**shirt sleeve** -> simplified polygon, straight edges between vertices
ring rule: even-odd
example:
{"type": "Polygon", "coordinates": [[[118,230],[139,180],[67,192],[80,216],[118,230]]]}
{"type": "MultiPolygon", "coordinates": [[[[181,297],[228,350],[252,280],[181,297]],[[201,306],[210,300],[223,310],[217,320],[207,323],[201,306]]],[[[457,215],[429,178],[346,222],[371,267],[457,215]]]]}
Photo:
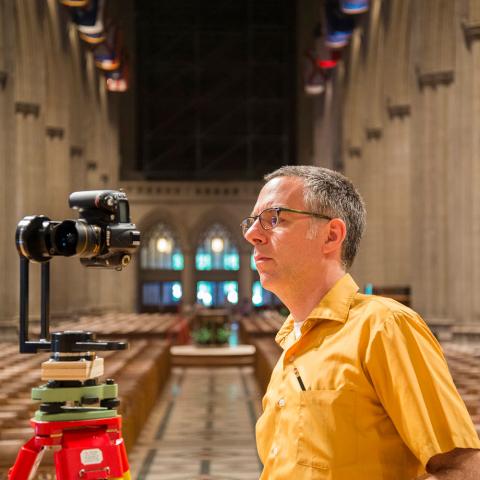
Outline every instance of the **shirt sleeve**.
{"type": "Polygon", "coordinates": [[[465,405],[454,384],[440,346],[422,319],[413,312],[400,311],[391,313],[373,334],[366,353],[366,367],[374,387],[381,402],[403,440],[424,467],[432,456],[458,448],[480,448],[480,441],[465,405]]]}

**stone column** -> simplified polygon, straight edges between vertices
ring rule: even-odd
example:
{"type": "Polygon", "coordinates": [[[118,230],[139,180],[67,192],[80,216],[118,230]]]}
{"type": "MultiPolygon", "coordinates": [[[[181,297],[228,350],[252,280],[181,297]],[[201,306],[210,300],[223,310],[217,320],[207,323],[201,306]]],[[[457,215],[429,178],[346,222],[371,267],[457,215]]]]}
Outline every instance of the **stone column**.
{"type": "MultiPolygon", "coordinates": [[[[63,77],[68,59],[68,51],[66,52],[63,43],[63,32],[65,25],[61,23],[60,13],[61,5],[57,2],[50,0],[45,3],[43,17],[38,20],[42,22],[42,43],[49,46],[45,50],[43,61],[47,72],[45,84],[45,180],[43,186],[45,193],[45,213],[54,220],[63,220],[67,218],[75,218],[77,214],[68,209],[68,196],[70,192],[69,149],[69,132],[67,127],[70,107],[68,86],[63,77]]],[[[51,260],[51,311],[52,317],[64,318],[68,315],[70,291],[72,287],[67,280],[70,276],[69,265],[65,258],[59,257],[51,260]]]]}
{"type": "Polygon", "coordinates": [[[412,80],[410,42],[411,4],[411,0],[392,0],[389,4],[390,15],[385,21],[385,49],[384,56],[385,74],[384,89],[385,99],[384,108],[387,113],[384,130],[384,160],[386,164],[385,173],[384,220],[385,266],[385,284],[391,286],[411,286],[411,210],[410,206],[412,193],[411,186],[411,107],[410,92],[412,80]]]}
{"type": "Polygon", "coordinates": [[[320,17],[320,10],[323,5],[316,0],[307,0],[297,5],[297,16],[296,20],[297,28],[296,48],[297,66],[296,84],[297,88],[297,97],[296,110],[297,108],[296,122],[297,150],[296,155],[299,164],[311,164],[313,155],[313,140],[312,136],[314,121],[314,99],[310,98],[304,93],[303,86],[304,56],[306,51],[311,47],[313,40],[313,30],[320,17]]]}
{"type": "Polygon", "coordinates": [[[450,138],[452,151],[450,160],[447,165],[447,173],[448,185],[445,193],[448,205],[448,236],[450,240],[448,244],[447,258],[449,274],[447,287],[449,316],[457,322],[468,322],[472,320],[473,304],[476,293],[472,287],[472,272],[476,269],[474,245],[473,225],[472,221],[473,193],[478,187],[474,182],[472,171],[479,157],[474,155],[474,142],[477,137],[480,119],[479,90],[476,85],[480,80],[476,68],[480,68],[480,62],[475,69],[475,56],[478,60],[480,42],[476,42],[469,47],[465,42],[465,33],[458,28],[456,43],[458,47],[456,51],[455,92],[455,109],[453,116],[455,120],[450,127],[450,138]]]}
{"type": "Polygon", "coordinates": [[[239,286],[239,304],[242,304],[243,300],[246,299],[251,303],[252,293],[252,280],[251,257],[252,252],[249,248],[247,252],[242,250],[239,252],[240,256],[239,286]]]}
{"type": "Polygon", "coordinates": [[[415,23],[418,61],[417,78],[419,89],[417,97],[419,114],[415,118],[414,127],[416,138],[414,145],[413,173],[417,176],[421,192],[419,198],[421,205],[413,207],[414,225],[418,226],[419,248],[418,261],[413,264],[414,290],[414,304],[428,318],[443,318],[449,315],[447,282],[452,281],[447,263],[448,247],[448,224],[450,220],[445,192],[448,184],[446,164],[454,160],[452,145],[455,139],[451,138],[451,119],[453,115],[455,23],[459,19],[455,17],[455,2],[428,2],[416,5],[415,23]]]}
{"type": "Polygon", "coordinates": [[[410,178],[410,114],[404,114],[392,114],[384,129],[384,138],[385,142],[384,153],[384,160],[386,164],[384,180],[385,184],[385,193],[383,207],[385,212],[383,230],[383,241],[385,245],[384,257],[386,268],[384,272],[385,284],[391,286],[410,286],[410,269],[411,265],[410,246],[411,223],[410,208],[411,201],[410,178]]]}
{"type": "Polygon", "coordinates": [[[464,183],[468,197],[468,210],[471,215],[469,219],[468,234],[471,239],[471,243],[467,241],[464,246],[468,264],[468,274],[466,280],[467,304],[472,306],[466,313],[464,321],[469,323],[474,322],[480,322],[480,301],[478,293],[480,282],[480,162],[480,140],[479,136],[480,120],[480,88],[478,84],[480,80],[479,70],[480,66],[480,40],[478,33],[480,26],[480,15],[477,9],[477,14],[472,20],[471,26],[475,28],[477,35],[470,43],[471,55],[472,96],[468,98],[472,103],[471,129],[472,155],[468,166],[469,170],[464,183]]]}
{"type": "Polygon", "coordinates": [[[182,272],[182,278],[181,276],[183,294],[182,295],[182,300],[185,305],[194,305],[196,301],[196,295],[195,272],[195,252],[190,250],[184,250],[184,268],[182,272]]]}
{"type": "MultiPolygon", "coordinates": [[[[15,196],[14,211],[15,223],[26,215],[45,214],[46,196],[42,187],[45,183],[45,83],[38,80],[45,78],[44,47],[39,17],[42,13],[43,6],[37,9],[37,4],[22,0],[15,2],[16,23],[15,82],[14,86],[15,112],[15,136],[10,139],[15,145],[15,160],[12,166],[10,179],[15,196]]],[[[39,316],[40,292],[40,268],[36,265],[30,265],[30,310],[32,319],[39,316]]],[[[13,245],[7,251],[7,255],[16,256],[13,245]]],[[[18,283],[16,273],[12,278],[13,283],[18,283]]],[[[18,271],[18,259],[15,259],[15,271],[18,271]]]]}
{"type": "MultiPolygon", "coordinates": [[[[344,166],[344,172],[353,182],[363,196],[365,195],[365,189],[362,180],[362,173],[364,169],[363,142],[364,138],[361,131],[362,125],[362,103],[361,88],[364,71],[364,66],[362,62],[362,32],[360,28],[353,33],[351,41],[349,57],[346,61],[345,72],[345,93],[343,109],[342,130],[342,162],[344,166]]],[[[368,280],[366,270],[368,267],[368,256],[365,238],[361,244],[351,272],[361,287],[368,280]]]]}
{"type": "Polygon", "coordinates": [[[17,220],[17,214],[15,206],[17,193],[12,182],[12,174],[15,163],[15,142],[11,140],[15,137],[15,124],[13,115],[14,103],[15,39],[14,22],[10,19],[14,18],[14,0],[1,0],[0,5],[0,156],[0,217],[4,225],[0,230],[0,253],[2,260],[2,267],[0,277],[0,321],[16,327],[16,319],[18,315],[18,270],[19,258],[14,245],[14,237],[17,220]]]}
{"type": "MultiPolygon", "coordinates": [[[[383,97],[383,25],[380,19],[380,10],[381,2],[375,0],[371,5],[368,20],[365,25],[367,34],[362,38],[360,30],[352,41],[351,73],[347,77],[352,84],[348,87],[351,93],[347,100],[353,104],[348,106],[349,121],[351,131],[346,132],[349,138],[348,151],[351,160],[357,160],[357,168],[353,169],[354,174],[353,181],[361,193],[366,203],[367,211],[367,228],[355,267],[356,278],[361,287],[367,282],[383,286],[385,269],[383,232],[384,226],[384,171],[386,167],[383,151],[383,124],[384,120],[383,97]]],[[[352,170],[349,165],[346,169],[347,173],[352,170]]]]}

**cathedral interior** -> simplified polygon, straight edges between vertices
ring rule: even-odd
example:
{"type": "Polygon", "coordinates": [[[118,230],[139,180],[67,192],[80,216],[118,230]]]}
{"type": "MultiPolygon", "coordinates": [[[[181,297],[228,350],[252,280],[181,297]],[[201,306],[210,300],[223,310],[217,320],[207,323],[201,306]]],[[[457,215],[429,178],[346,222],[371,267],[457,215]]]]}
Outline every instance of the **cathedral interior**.
{"type": "MultiPolygon", "coordinates": [[[[341,171],[356,184],[368,208],[367,230],[351,272],[363,292],[392,297],[419,312],[441,344],[456,385],[480,434],[480,207],[480,0],[369,0],[366,11],[349,15],[351,29],[345,42],[334,43],[329,9],[335,0],[0,0],[0,299],[0,478],[5,478],[21,446],[33,435],[29,419],[39,407],[30,390],[42,384],[41,366],[48,358],[46,351],[19,354],[20,294],[25,285],[18,234],[19,221],[30,216],[46,216],[48,221],[78,220],[78,210],[68,206],[71,192],[113,190],[128,196],[129,214],[142,239],[125,268],[85,268],[78,255],[67,258],[46,248],[42,262],[30,261],[26,314],[32,339],[44,333],[40,319],[48,317],[51,332],[89,331],[110,342],[128,341],[129,349],[98,351],[104,362],[104,378],[116,380],[131,478],[142,480],[257,480],[262,468],[255,446],[255,423],[262,410],[261,399],[281,350],[273,339],[289,312],[279,299],[262,287],[249,244],[244,240],[239,223],[252,212],[265,175],[283,165],[315,165],[341,171]],[[48,302],[41,282],[49,264],[48,302]]],[[[34,478],[55,479],[53,454],[47,451],[34,478]]]]}

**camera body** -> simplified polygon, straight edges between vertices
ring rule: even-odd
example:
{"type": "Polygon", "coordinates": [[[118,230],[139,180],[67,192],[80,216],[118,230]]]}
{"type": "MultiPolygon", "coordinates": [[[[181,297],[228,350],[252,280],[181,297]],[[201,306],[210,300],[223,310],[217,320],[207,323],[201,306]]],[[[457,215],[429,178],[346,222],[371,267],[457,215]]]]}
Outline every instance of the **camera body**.
{"type": "Polygon", "coordinates": [[[46,216],[28,216],[19,222],[16,232],[16,244],[20,255],[32,261],[41,263],[49,261],[54,256],[79,256],[82,264],[88,267],[113,268],[120,270],[131,262],[131,254],[140,246],[140,233],[130,219],[128,198],[125,192],[113,190],[76,191],[69,196],[69,207],[78,210],[79,220],[52,221],[46,216]]]}

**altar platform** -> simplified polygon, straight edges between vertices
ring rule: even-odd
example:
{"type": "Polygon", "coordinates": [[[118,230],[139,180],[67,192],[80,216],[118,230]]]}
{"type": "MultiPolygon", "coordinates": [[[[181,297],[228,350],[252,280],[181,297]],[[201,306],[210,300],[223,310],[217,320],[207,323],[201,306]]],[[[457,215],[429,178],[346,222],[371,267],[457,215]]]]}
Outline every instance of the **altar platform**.
{"type": "Polygon", "coordinates": [[[218,347],[208,346],[202,347],[194,345],[184,345],[180,346],[172,346],[170,350],[172,366],[205,367],[245,366],[253,365],[255,361],[255,354],[256,348],[252,345],[240,345],[233,347],[225,346],[218,347]]]}

